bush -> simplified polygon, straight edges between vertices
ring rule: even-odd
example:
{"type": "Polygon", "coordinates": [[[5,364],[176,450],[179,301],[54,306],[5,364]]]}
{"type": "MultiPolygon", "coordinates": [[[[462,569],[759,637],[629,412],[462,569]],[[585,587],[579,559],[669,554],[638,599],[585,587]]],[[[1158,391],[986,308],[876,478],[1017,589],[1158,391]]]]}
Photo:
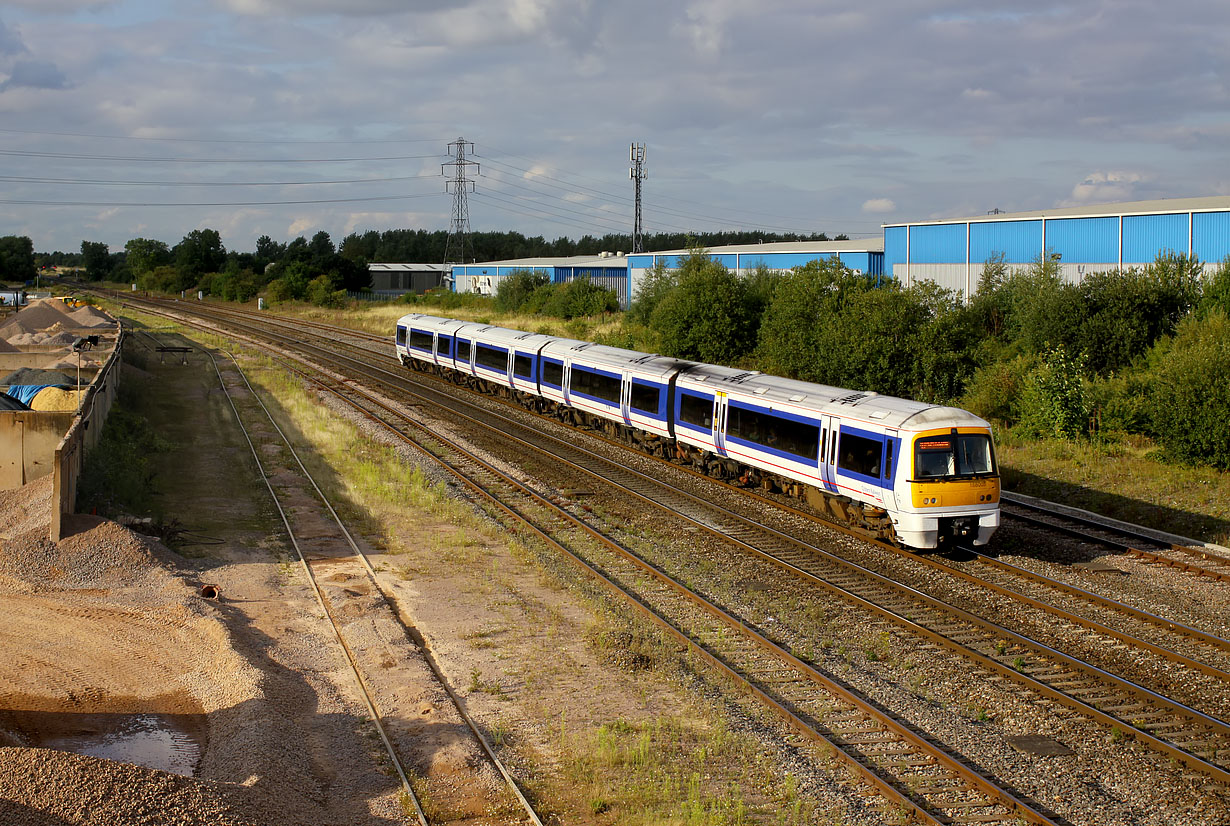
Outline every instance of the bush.
{"type": "Polygon", "coordinates": [[[1041,362],[1027,377],[1020,402],[1021,414],[1019,429],[1024,435],[1039,437],[1057,436],[1063,438],[1076,438],[1087,431],[1089,414],[1084,385],[1084,358],[1070,356],[1063,347],[1046,347],[1041,355],[1041,362]]]}
{"type": "Polygon", "coordinates": [[[649,325],[659,338],[662,353],[674,357],[720,364],[732,364],[747,355],[754,345],[755,320],[748,302],[746,283],[720,263],[713,261],[702,251],[696,251],[685,258],[676,274],[676,284],[657,304],[650,317],[649,325]]]}
{"type": "Polygon", "coordinates": [[[1012,359],[994,361],[978,369],[972,378],[959,402],[959,406],[987,420],[1012,425],[1020,419],[1020,403],[1029,376],[1037,366],[1037,358],[1032,355],[1019,355],[1012,359]]]}
{"type": "Polygon", "coordinates": [[[591,316],[617,311],[619,307],[618,297],[613,290],[593,284],[586,276],[563,284],[538,288],[533,297],[543,294],[545,298],[538,312],[543,315],[566,319],[591,316]]]}
{"type": "Polygon", "coordinates": [[[1166,455],[1180,462],[1209,464],[1224,470],[1230,469],[1230,366],[1230,317],[1219,309],[1214,309],[1204,318],[1189,318],[1182,323],[1173,339],[1161,341],[1149,360],[1154,364],[1152,390],[1153,423],[1166,455]]]}
{"type": "Polygon", "coordinates": [[[497,311],[508,313],[522,312],[527,303],[539,288],[549,285],[550,277],[544,273],[521,270],[513,273],[501,279],[495,297],[495,307],[497,311]]]}

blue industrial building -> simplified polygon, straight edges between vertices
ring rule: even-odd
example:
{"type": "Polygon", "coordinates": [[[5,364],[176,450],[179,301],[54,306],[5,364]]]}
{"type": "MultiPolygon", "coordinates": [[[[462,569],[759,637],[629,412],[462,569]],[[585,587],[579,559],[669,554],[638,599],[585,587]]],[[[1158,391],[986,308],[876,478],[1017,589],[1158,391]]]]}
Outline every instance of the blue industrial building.
{"type": "MultiPolygon", "coordinates": [[[[851,269],[871,275],[895,278],[905,285],[927,280],[970,297],[976,292],[985,261],[1000,254],[1011,269],[1029,265],[1045,254],[1057,262],[1063,278],[1075,283],[1089,273],[1147,265],[1165,251],[1194,256],[1211,268],[1230,256],[1230,196],[1206,197],[1118,203],[883,225],[883,238],[817,242],[783,242],[708,248],[710,257],[738,274],[747,274],[763,265],[773,271],[785,271],[812,261],[836,258],[851,269]]],[[[543,272],[556,284],[583,277],[615,291],[625,310],[636,295],[647,271],[659,263],[674,269],[689,250],[671,250],[631,254],[611,253],[585,257],[521,259],[452,266],[454,291],[495,294],[501,279],[517,271],[543,272]]]]}
{"type": "Polygon", "coordinates": [[[926,279],[970,297],[976,290],[985,261],[1000,254],[1010,267],[1025,266],[1045,255],[1057,261],[1062,277],[1075,283],[1088,273],[1143,266],[1155,260],[1159,253],[1170,252],[1194,256],[1209,266],[1217,265],[1230,255],[1230,197],[1223,196],[1120,203],[897,224],[884,225],[884,273],[907,285],[926,279]]]}
{"type": "MultiPolygon", "coordinates": [[[[836,258],[852,270],[871,275],[883,275],[884,252],[881,238],[838,241],[781,242],[761,244],[721,246],[707,249],[709,257],[737,274],[745,275],[763,266],[773,271],[782,272],[814,261],[836,258]]],[[[627,260],[630,295],[635,296],[646,272],[660,262],[669,269],[677,268],[680,260],[689,254],[688,249],[630,254],[627,260]]]]}
{"type": "Polygon", "coordinates": [[[619,253],[604,253],[598,256],[580,256],[556,258],[533,258],[498,261],[452,266],[453,291],[495,295],[501,279],[518,272],[532,272],[546,274],[552,283],[565,283],[581,277],[589,278],[594,284],[614,290],[625,310],[628,305],[628,277],[627,260],[619,253]]]}

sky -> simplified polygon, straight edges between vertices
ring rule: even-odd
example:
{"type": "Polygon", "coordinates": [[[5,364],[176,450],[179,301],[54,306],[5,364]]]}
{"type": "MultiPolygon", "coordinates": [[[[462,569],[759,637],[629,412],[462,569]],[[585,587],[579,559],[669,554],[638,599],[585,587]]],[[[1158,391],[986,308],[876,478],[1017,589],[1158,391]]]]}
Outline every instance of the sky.
{"type": "Polygon", "coordinates": [[[192,229],[215,228],[228,249],[251,251],[262,234],[280,242],[326,230],[334,240],[371,229],[449,229],[454,204],[442,176],[452,140],[472,142],[469,218],[472,230],[513,230],[550,239],[632,231],[633,186],[628,170],[629,144],[645,144],[644,229],[647,233],[735,229],[879,236],[884,223],[1131,200],[1230,194],[1229,4],[1197,0],[996,1],[660,0],[0,0],[0,235],[29,235],[37,251],[79,250],[82,240],[107,242],[115,252],[136,236],[176,243],[192,229]]]}

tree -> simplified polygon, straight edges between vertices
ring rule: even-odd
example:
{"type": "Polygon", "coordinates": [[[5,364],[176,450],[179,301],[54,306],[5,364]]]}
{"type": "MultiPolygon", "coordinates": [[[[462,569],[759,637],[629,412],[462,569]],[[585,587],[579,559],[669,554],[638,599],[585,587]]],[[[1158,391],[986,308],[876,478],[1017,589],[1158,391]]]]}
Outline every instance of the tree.
{"type": "Polygon", "coordinates": [[[82,241],[81,250],[86,279],[92,281],[100,281],[105,279],[111,272],[113,262],[107,244],[102,242],[82,241]]]}
{"type": "Polygon", "coordinates": [[[550,283],[550,277],[545,273],[526,270],[519,270],[501,279],[495,297],[495,303],[496,309],[502,312],[517,312],[523,308],[536,290],[546,286],[550,283]]]}
{"type": "Polygon", "coordinates": [[[125,251],[128,265],[133,275],[138,277],[153,270],[154,268],[171,263],[171,253],[167,243],[158,240],[141,238],[135,238],[125,243],[125,251]]]}
{"type": "Polygon", "coordinates": [[[18,281],[22,282],[36,278],[36,270],[34,252],[32,240],[25,236],[5,236],[0,238],[0,280],[18,281]]]}
{"type": "Polygon", "coordinates": [[[1230,317],[1219,308],[1214,308],[1204,318],[1190,317],[1180,324],[1174,338],[1161,340],[1149,360],[1157,365],[1153,372],[1152,395],[1155,429],[1166,453],[1178,461],[1210,464],[1230,471],[1230,370],[1230,317]]]}
{"type": "Polygon", "coordinates": [[[756,320],[749,302],[746,282],[720,263],[712,260],[704,250],[695,250],[682,261],[677,273],[675,286],[655,307],[649,319],[649,326],[659,337],[661,350],[665,355],[720,364],[731,364],[746,356],[753,349],[756,320]]]}
{"type": "Polygon", "coordinates": [[[188,283],[194,285],[202,274],[222,271],[225,264],[226,252],[218,232],[211,229],[190,231],[174,249],[175,263],[188,283]]]}
{"type": "Polygon", "coordinates": [[[262,266],[280,261],[286,250],[286,245],[275,242],[266,234],[257,239],[255,253],[257,258],[261,260],[262,266]]]}

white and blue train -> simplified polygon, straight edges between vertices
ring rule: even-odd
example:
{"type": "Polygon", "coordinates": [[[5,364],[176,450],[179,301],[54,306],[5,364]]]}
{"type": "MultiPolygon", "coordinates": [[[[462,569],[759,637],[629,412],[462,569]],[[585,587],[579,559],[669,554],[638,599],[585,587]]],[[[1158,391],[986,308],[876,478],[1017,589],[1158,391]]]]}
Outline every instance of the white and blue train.
{"type": "Polygon", "coordinates": [[[637,352],[603,345],[434,316],[409,313],[396,323],[396,353],[403,366],[439,374],[457,383],[507,396],[534,410],[580,426],[591,427],[655,455],[691,465],[716,478],[801,497],[831,517],[876,536],[913,548],[928,549],[960,536],[983,546],[999,525],[1000,484],[989,423],[963,410],[637,352]]]}

